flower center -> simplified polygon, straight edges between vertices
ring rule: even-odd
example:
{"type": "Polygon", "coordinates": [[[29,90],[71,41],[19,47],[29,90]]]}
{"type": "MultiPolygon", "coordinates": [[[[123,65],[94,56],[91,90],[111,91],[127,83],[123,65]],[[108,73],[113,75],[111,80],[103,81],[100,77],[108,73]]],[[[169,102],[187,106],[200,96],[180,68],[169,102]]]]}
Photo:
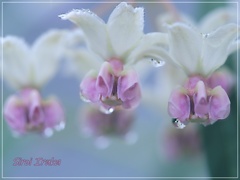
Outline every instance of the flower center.
{"type": "Polygon", "coordinates": [[[118,106],[122,105],[123,101],[119,98],[118,99],[117,91],[118,81],[118,77],[114,77],[114,81],[112,91],[110,95],[111,96],[105,97],[101,96],[100,99],[103,103],[112,107],[113,106],[118,106]]]}
{"type": "Polygon", "coordinates": [[[230,102],[228,96],[225,91],[221,86],[213,87],[209,87],[208,82],[207,84],[207,79],[199,76],[195,76],[189,78],[184,85],[184,86],[172,92],[170,97],[168,109],[169,113],[174,119],[173,123],[178,129],[186,126],[182,126],[190,122],[196,122],[201,123],[205,125],[211,124],[220,119],[225,119],[228,115],[230,111],[230,102]]]}

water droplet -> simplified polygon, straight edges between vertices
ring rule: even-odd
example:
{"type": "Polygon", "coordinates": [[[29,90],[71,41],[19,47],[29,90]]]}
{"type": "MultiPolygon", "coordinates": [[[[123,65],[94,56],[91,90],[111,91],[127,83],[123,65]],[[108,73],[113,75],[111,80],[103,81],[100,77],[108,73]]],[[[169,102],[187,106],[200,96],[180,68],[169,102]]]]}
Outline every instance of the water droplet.
{"type": "Polygon", "coordinates": [[[49,128],[46,128],[44,131],[43,135],[46,137],[51,137],[53,134],[53,129],[49,128]]]}
{"type": "Polygon", "coordinates": [[[56,131],[60,131],[64,129],[65,127],[65,122],[63,121],[62,120],[59,124],[54,127],[56,131]]]}
{"type": "Polygon", "coordinates": [[[110,144],[108,138],[104,137],[105,136],[101,136],[97,138],[95,142],[96,147],[100,149],[106,149],[109,145],[110,144]]]}
{"type": "Polygon", "coordinates": [[[209,34],[207,33],[208,34],[202,33],[202,37],[204,38],[208,38],[209,34]]]}
{"type": "Polygon", "coordinates": [[[165,61],[161,60],[157,60],[152,58],[150,60],[153,66],[156,67],[160,67],[165,65],[165,61]]]}
{"type": "Polygon", "coordinates": [[[172,122],[174,126],[178,129],[182,129],[186,127],[186,125],[181,122],[181,121],[177,119],[173,119],[172,122]]]}
{"type": "Polygon", "coordinates": [[[81,93],[83,92],[80,92],[80,97],[82,101],[87,102],[92,102],[81,93]]]}
{"type": "Polygon", "coordinates": [[[114,108],[113,107],[107,108],[106,108],[102,106],[100,106],[100,111],[106,114],[110,114],[114,112],[114,108]]]}

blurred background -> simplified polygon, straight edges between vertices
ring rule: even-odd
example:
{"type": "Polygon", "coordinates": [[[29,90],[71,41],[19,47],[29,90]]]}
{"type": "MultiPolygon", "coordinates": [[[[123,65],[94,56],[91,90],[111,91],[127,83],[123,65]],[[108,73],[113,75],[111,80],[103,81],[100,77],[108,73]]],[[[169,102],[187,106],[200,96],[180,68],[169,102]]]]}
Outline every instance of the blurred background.
{"type": "MultiPolygon", "coordinates": [[[[174,127],[165,109],[161,109],[161,98],[157,97],[157,92],[149,95],[153,97],[144,97],[140,106],[126,117],[127,130],[122,134],[115,131],[113,125],[108,123],[109,129],[114,129],[100,137],[92,136],[88,137],[86,119],[91,119],[88,113],[98,113],[91,107],[79,99],[79,86],[81,78],[64,73],[65,64],[63,60],[59,65],[59,70],[55,76],[41,91],[44,98],[54,94],[60,99],[64,107],[66,117],[66,126],[64,130],[53,134],[51,138],[44,138],[37,134],[28,134],[22,137],[15,138],[3,118],[1,124],[3,145],[2,149],[3,155],[3,177],[67,177],[102,177],[142,177],[147,180],[151,177],[202,177],[207,180],[213,177],[237,177],[237,153],[237,141],[238,131],[237,120],[238,102],[236,81],[230,94],[231,106],[231,114],[226,120],[218,122],[211,126],[205,127],[201,125],[190,125],[181,130],[174,127]],[[16,156],[26,159],[42,157],[46,159],[61,159],[61,166],[13,166],[13,160],[16,156]],[[156,100],[151,103],[151,99],[156,100]]],[[[99,3],[89,1],[88,3],[79,1],[77,2],[51,1],[44,3],[37,3],[25,1],[25,3],[6,1],[2,4],[2,36],[12,35],[22,37],[31,45],[41,35],[50,29],[71,29],[75,27],[71,22],[61,20],[57,15],[69,12],[73,9],[90,9],[106,21],[109,15],[119,2],[108,3],[103,1],[99,3]]],[[[190,16],[197,23],[204,15],[217,8],[221,7],[234,6],[237,14],[237,3],[204,3],[196,2],[182,3],[173,1],[168,4],[160,2],[134,2],[130,1],[134,7],[144,7],[145,13],[145,33],[159,31],[157,23],[157,17],[168,11],[170,7],[174,6],[176,10],[190,16]]],[[[164,67],[160,68],[153,68],[142,76],[142,88],[146,87],[159,81],[164,78],[164,67]]],[[[237,78],[237,57],[236,53],[230,56],[226,65],[237,78]]],[[[3,80],[3,95],[0,100],[4,103],[8,96],[17,92],[3,80]]],[[[161,87],[156,86],[154,91],[161,93],[161,87]]],[[[119,115],[115,114],[113,120],[119,115]]],[[[104,121],[107,117],[102,117],[104,121]]]]}

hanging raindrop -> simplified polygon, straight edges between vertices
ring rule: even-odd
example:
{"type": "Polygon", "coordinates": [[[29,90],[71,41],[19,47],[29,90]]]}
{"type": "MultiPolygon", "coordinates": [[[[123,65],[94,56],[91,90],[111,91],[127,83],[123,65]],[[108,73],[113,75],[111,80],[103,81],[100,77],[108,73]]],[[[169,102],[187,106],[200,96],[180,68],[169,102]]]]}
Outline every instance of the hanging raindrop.
{"type": "Polygon", "coordinates": [[[165,65],[165,61],[161,60],[157,60],[152,58],[150,60],[153,66],[157,68],[158,67],[164,66],[165,65]]]}
{"type": "Polygon", "coordinates": [[[102,106],[100,106],[100,111],[104,113],[105,114],[110,114],[114,112],[114,108],[113,107],[107,108],[106,108],[102,106]]]}
{"type": "Polygon", "coordinates": [[[186,127],[186,125],[184,125],[181,121],[177,119],[173,119],[172,122],[174,126],[178,129],[182,129],[186,127]]]}

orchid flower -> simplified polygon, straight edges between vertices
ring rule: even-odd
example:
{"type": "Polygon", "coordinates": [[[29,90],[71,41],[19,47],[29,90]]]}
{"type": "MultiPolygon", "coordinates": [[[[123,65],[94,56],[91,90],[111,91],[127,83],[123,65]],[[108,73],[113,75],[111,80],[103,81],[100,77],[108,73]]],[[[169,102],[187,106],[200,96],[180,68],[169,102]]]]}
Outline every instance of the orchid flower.
{"type": "Polygon", "coordinates": [[[86,101],[91,102],[96,104],[100,104],[101,108],[107,113],[111,113],[117,105],[118,106],[128,109],[137,107],[140,102],[141,97],[141,93],[138,75],[132,66],[139,61],[146,59],[152,61],[155,66],[160,66],[164,64],[161,60],[168,55],[163,51],[159,51],[158,46],[167,44],[167,35],[160,33],[154,33],[144,34],[143,31],[144,24],[143,15],[143,8],[134,8],[126,3],[122,2],[114,9],[106,23],[96,15],[88,10],[74,10],[66,14],[59,15],[63,20],[69,20],[81,28],[86,38],[88,50],[83,50],[76,52],[75,57],[79,62],[79,66],[83,66],[86,64],[92,64],[91,69],[83,79],[80,85],[80,93],[82,98],[86,101]]]}
{"type": "MultiPolygon", "coordinates": [[[[214,88],[220,86],[225,91],[217,91],[222,93],[222,97],[226,97],[227,96],[225,92],[229,93],[233,85],[233,81],[234,79],[232,73],[225,70],[221,70],[214,72],[226,61],[227,57],[239,47],[240,42],[237,36],[238,29],[236,24],[228,24],[231,23],[238,23],[236,9],[228,7],[226,8],[219,8],[210,12],[201,19],[199,23],[194,22],[190,17],[182,13],[178,13],[177,18],[175,13],[167,13],[159,16],[157,20],[158,28],[162,31],[169,31],[169,53],[172,58],[171,61],[172,62],[185,72],[189,79],[186,82],[184,86],[174,90],[170,97],[168,110],[170,115],[174,118],[174,125],[182,129],[188,121],[196,121],[201,122],[205,125],[211,124],[217,120],[209,120],[210,115],[208,111],[210,109],[209,102],[210,95],[214,88]],[[198,92],[197,85],[198,81],[204,82],[205,89],[202,93],[207,92],[207,101],[205,106],[200,106],[196,98],[194,102],[193,94],[198,92]],[[201,114],[194,112],[196,108],[197,112],[200,109],[204,110],[201,114]],[[205,120],[201,119],[204,117],[205,120]],[[197,107],[195,107],[195,102],[197,107]]],[[[226,101],[226,105],[221,105],[226,108],[225,110],[225,114],[219,117],[220,120],[226,118],[230,111],[230,102],[228,98],[224,98],[226,101]]],[[[202,82],[198,87],[203,90],[204,88],[201,88],[202,82]]]]}
{"type": "Polygon", "coordinates": [[[40,88],[50,80],[55,75],[63,47],[64,37],[66,32],[61,30],[52,30],[43,35],[38,39],[35,42],[31,48],[20,38],[12,36],[8,36],[1,39],[3,50],[2,58],[3,56],[3,77],[6,82],[20,92],[15,95],[11,95],[6,101],[4,107],[4,116],[7,123],[15,134],[20,135],[33,131],[42,133],[44,135],[49,136],[53,134],[53,129],[60,130],[64,128],[65,123],[63,109],[59,101],[55,97],[43,100],[39,92],[40,88]]]}
{"type": "Polygon", "coordinates": [[[213,31],[207,34],[202,34],[192,27],[182,23],[176,23],[169,26],[169,54],[171,57],[172,61],[188,75],[188,79],[182,88],[180,87],[174,90],[171,95],[169,100],[168,111],[171,117],[177,120],[173,122],[182,127],[189,122],[199,122],[205,125],[212,124],[218,120],[226,118],[230,112],[230,101],[226,92],[221,85],[215,87],[211,82],[213,72],[224,64],[229,54],[236,50],[238,41],[237,33],[240,31],[236,24],[230,24],[224,25],[213,31]]]}
{"type": "Polygon", "coordinates": [[[126,142],[130,144],[136,142],[137,138],[137,134],[131,130],[131,128],[135,120],[133,111],[131,110],[116,109],[113,113],[109,115],[102,112],[96,107],[94,106],[88,106],[82,110],[81,113],[80,123],[81,125],[81,130],[84,136],[88,137],[92,137],[95,138],[95,143],[98,148],[103,149],[107,147],[109,145],[110,141],[110,137],[115,137],[124,139],[126,142]]]}

